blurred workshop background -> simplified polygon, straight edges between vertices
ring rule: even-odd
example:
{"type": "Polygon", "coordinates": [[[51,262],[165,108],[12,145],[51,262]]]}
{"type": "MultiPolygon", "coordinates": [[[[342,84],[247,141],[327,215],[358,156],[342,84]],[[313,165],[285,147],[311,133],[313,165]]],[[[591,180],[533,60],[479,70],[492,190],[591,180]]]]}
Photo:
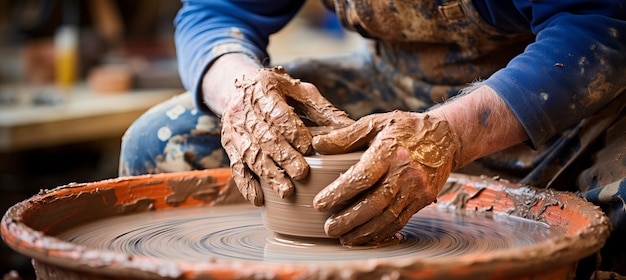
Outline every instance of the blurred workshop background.
{"type": "MultiPolygon", "coordinates": [[[[3,215],[10,206],[35,194],[41,189],[48,189],[74,182],[88,182],[117,177],[119,145],[124,131],[136,118],[153,105],[184,91],[177,72],[172,22],[181,2],[172,0],[0,0],[0,210],[3,215]]],[[[319,0],[309,0],[293,22],[273,37],[269,49],[274,65],[297,58],[358,49],[360,42],[356,35],[344,32],[333,14],[324,9],[319,0]]],[[[0,243],[0,275],[5,279],[33,279],[34,275],[28,258],[15,253],[3,243],[0,243]]]]}

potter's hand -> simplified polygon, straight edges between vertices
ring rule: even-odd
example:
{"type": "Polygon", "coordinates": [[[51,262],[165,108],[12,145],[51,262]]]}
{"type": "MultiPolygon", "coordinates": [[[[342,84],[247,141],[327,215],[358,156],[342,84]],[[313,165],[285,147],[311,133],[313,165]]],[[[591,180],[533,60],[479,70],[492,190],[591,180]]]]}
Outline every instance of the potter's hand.
{"type": "Polygon", "coordinates": [[[405,225],[414,213],[433,202],[456,164],[460,146],[457,136],[450,130],[446,121],[424,114],[396,111],[388,113],[366,116],[350,126],[332,132],[328,134],[314,137],[313,146],[319,153],[334,154],[348,152],[369,145],[358,163],[353,166],[318,194],[314,199],[314,205],[318,210],[325,211],[339,209],[325,222],[325,231],[331,237],[340,237],[341,243],[347,245],[379,244],[392,236],[405,225]]]}
{"type": "Polygon", "coordinates": [[[236,91],[228,97],[222,118],[222,144],[230,159],[233,178],[239,190],[247,200],[258,206],[263,205],[263,196],[260,184],[261,180],[284,198],[292,194],[294,186],[288,176],[294,179],[301,179],[307,175],[309,168],[302,155],[312,152],[311,142],[312,138],[300,116],[321,126],[342,127],[354,122],[344,112],[337,109],[321,96],[316,87],[309,83],[304,83],[290,77],[281,66],[268,69],[261,69],[255,74],[235,81],[236,91]]]}

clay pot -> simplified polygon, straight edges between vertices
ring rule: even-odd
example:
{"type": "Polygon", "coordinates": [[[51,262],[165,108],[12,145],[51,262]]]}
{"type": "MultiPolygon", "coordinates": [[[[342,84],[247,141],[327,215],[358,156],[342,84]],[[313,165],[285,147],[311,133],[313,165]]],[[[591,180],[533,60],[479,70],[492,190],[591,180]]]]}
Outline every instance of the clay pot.
{"type": "Polygon", "coordinates": [[[317,155],[304,157],[310,168],[309,175],[305,178],[301,180],[293,180],[295,191],[292,196],[283,199],[279,197],[277,193],[268,186],[262,184],[264,196],[264,203],[262,215],[265,227],[273,232],[291,236],[321,238],[329,238],[324,231],[324,224],[326,220],[332,213],[330,212],[320,212],[313,207],[312,202],[317,193],[327,186],[336,179],[351,166],[359,161],[362,152],[357,152],[348,154],[334,155],[317,155]]]}

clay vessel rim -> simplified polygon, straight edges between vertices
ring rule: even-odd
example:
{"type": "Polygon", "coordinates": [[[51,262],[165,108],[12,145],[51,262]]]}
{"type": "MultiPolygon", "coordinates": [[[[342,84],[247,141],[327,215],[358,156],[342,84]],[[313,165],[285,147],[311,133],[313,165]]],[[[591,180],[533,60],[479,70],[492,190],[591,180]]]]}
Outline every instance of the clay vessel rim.
{"type": "Polygon", "coordinates": [[[332,155],[326,155],[316,154],[304,157],[309,165],[320,166],[326,164],[340,164],[346,162],[356,162],[360,159],[363,152],[351,152],[351,153],[332,155]]]}

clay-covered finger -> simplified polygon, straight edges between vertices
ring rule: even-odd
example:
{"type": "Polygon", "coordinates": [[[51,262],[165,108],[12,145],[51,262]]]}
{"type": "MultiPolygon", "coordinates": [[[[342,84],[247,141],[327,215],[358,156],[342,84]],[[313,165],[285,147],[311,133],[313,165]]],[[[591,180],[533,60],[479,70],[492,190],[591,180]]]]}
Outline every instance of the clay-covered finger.
{"type": "Polygon", "coordinates": [[[424,201],[412,201],[400,214],[397,219],[392,222],[389,227],[385,227],[383,231],[379,232],[373,240],[367,241],[367,244],[380,244],[392,237],[405,226],[416,213],[431,203],[424,203],[424,201]]]}
{"type": "Polygon", "coordinates": [[[280,197],[283,198],[291,196],[294,190],[294,187],[292,182],[286,175],[283,170],[278,167],[271,159],[259,150],[249,149],[244,155],[245,162],[248,162],[248,167],[258,176],[261,183],[268,186],[272,189],[277,192],[280,197]]]}
{"type": "Polygon", "coordinates": [[[295,108],[308,119],[320,126],[325,126],[337,128],[344,127],[353,124],[355,121],[348,117],[347,113],[337,108],[325,98],[321,94],[317,88],[313,85],[308,83],[302,83],[301,88],[305,90],[301,90],[289,92],[288,96],[297,102],[292,102],[292,104],[295,108]]]}
{"type": "MultiPolygon", "coordinates": [[[[235,111],[228,115],[228,122],[224,121],[223,129],[230,128],[239,132],[241,139],[233,139],[233,141],[243,142],[235,145],[240,148],[244,146],[266,155],[287,172],[288,175],[295,179],[304,178],[308,173],[308,166],[301,153],[311,150],[310,139],[310,134],[299,118],[285,102],[276,89],[278,81],[268,78],[262,70],[255,78],[249,81],[244,81],[239,84],[240,89],[244,92],[240,111],[235,111]]],[[[261,159],[256,157],[246,156],[245,164],[249,167],[261,159]]],[[[245,151],[240,151],[241,156],[245,156],[245,151]]],[[[268,166],[272,163],[267,162],[263,164],[268,166]]],[[[267,161],[267,156],[262,158],[267,161]]]]}
{"type": "Polygon", "coordinates": [[[341,241],[351,245],[357,245],[382,243],[395,234],[399,230],[406,225],[412,215],[435,200],[437,194],[436,189],[429,186],[425,176],[419,176],[427,172],[420,165],[410,164],[411,167],[407,166],[401,168],[395,184],[401,187],[398,192],[385,210],[379,215],[341,237],[341,241]]]}
{"type": "Polygon", "coordinates": [[[310,126],[306,128],[308,128],[310,133],[313,137],[329,133],[335,129],[335,128],[328,126],[310,126]]]}
{"type": "MultiPolygon", "coordinates": [[[[292,178],[298,180],[304,178],[308,174],[309,166],[301,153],[295,149],[290,143],[286,141],[272,125],[266,122],[248,122],[243,124],[250,133],[250,138],[262,153],[268,156],[263,158],[272,161],[281,168],[292,178]]],[[[255,161],[260,160],[256,157],[250,157],[247,163],[249,166],[255,161]]],[[[271,163],[265,163],[268,165],[271,163]]]]}
{"type": "MultiPolygon", "coordinates": [[[[403,151],[388,158],[388,161],[392,162],[384,176],[377,182],[376,186],[363,197],[359,198],[351,207],[345,207],[340,211],[330,216],[325,225],[325,230],[328,235],[332,237],[340,236],[357,227],[380,215],[395,215],[392,220],[396,217],[409,202],[407,200],[411,195],[410,190],[415,189],[414,184],[422,185],[421,182],[406,180],[409,178],[418,178],[421,168],[411,168],[410,158],[406,152],[403,151]]],[[[386,224],[384,220],[380,225],[383,226],[386,224]]]]}
{"type": "Polygon", "coordinates": [[[316,195],[313,200],[313,206],[320,211],[326,211],[345,203],[357,195],[365,191],[371,187],[388,171],[389,161],[379,159],[377,152],[381,150],[374,148],[370,148],[362,155],[360,160],[334,181],[316,195]]]}
{"type": "Polygon", "coordinates": [[[315,136],[312,142],[313,147],[319,154],[339,154],[354,151],[366,146],[375,138],[382,128],[378,115],[370,115],[360,119],[352,125],[332,131],[326,134],[315,136]]]}
{"type": "Polygon", "coordinates": [[[233,180],[240,192],[246,200],[250,201],[254,206],[262,206],[264,202],[264,197],[260,183],[256,180],[243,163],[239,162],[234,162],[236,163],[231,164],[231,171],[233,180]]]}
{"type": "Polygon", "coordinates": [[[394,215],[385,214],[389,212],[384,212],[382,215],[371,220],[367,223],[362,225],[354,230],[340,237],[340,244],[347,246],[372,245],[382,244],[394,236],[396,232],[402,229],[408,222],[413,215],[420,209],[425,206],[420,206],[420,201],[412,201],[409,205],[400,211],[395,219],[391,222],[386,222],[394,215]]]}
{"type": "Polygon", "coordinates": [[[260,119],[272,125],[277,132],[297,150],[303,154],[307,154],[312,151],[311,140],[311,136],[305,125],[296,113],[292,107],[287,104],[285,97],[292,91],[299,90],[298,86],[300,81],[289,77],[281,68],[262,69],[255,78],[254,83],[244,88],[244,90],[251,99],[250,102],[256,109],[259,114],[260,119]]]}
{"type": "Polygon", "coordinates": [[[401,187],[397,182],[397,175],[392,174],[392,177],[386,177],[364,196],[349,206],[330,216],[325,223],[325,231],[329,237],[338,237],[363,224],[375,217],[380,215],[385,210],[399,213],[406,204],[406,201],[394,201],[396,194],[400,191],[401,187]]]}
{"type": "Polygon", "coordinates": [[[263,206],[264,198],[260,184],[254,177],[243,162],[243,159],[238,150],[236,145],[241,145],[241,143],[233,143],[233,139],[237,139],[241,136],[237,134],[229,127],[227,126],[223,128],[221,142],[231,162],[231,176],[237,187],[244,198],[252,203],[256,206],[263,206]]]}
{"type": "MultiPolygon", "coordinates": [[[[293,183],[267,154],[262,149],[258,142],[258,139],[254,139],[254,136],[248,133],[246,126],[224,126],[222,130],[222,144],[232,161],[240,161],[257,176],[262,183],[266,184],[276,191],[280,197],[290,196],[293,192],[293,183]],[[239,129],[245,129],[242,131],[239,129]]],[[[231,121],[227,116],[226,120],[231,121]]]]}
{"type": "Polygon", "coordinates": [[[271,124],[274,129],[288,142],[297,150],[303,154],[309,154],[312,150],[311,142],[312,140],[310,133],[304,123],[294,111],[292,107],[288,106],[286,102],[277,102],[278,98],[280,98],[278,93],[271,89],[267,93],[267,97],[260,98],[257,103],[261,111],[260,112],[265,121],[271,124]]]}
{"type": "Polygon", "coordinates": [[[402,228],[407,223],[402,223],[401,217],[403,213],[413,208],[406,207],[407,205],[419,203],[419,199],[417,200],[408,201],[406,198],[411,196],[406,192],[414,188],[402,188],[398,194],[393,198],[389,200],[388,207],[378,215],[372,218],[366,222],[361,224],[353,230],[349,232],[345,232],[341,237],[342,242],[351,243],[348,245],[355,245],[372,244],[373,241],[378,239],[383,240],[391,236],[398,230],[402,228]],[[390,235],[386,234],[391,231],[390,235]]]}

